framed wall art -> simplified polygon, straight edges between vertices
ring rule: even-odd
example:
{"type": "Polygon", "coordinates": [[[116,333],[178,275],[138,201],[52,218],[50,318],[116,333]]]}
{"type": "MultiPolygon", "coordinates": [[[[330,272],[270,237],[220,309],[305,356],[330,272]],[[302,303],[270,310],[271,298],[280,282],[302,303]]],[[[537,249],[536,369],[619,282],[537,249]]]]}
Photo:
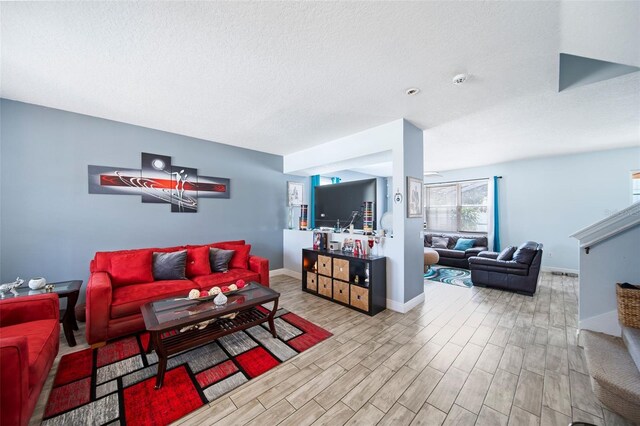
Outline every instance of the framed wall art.
{"type": "Polygon", "coordinates": [[[230,179],[226,178],[199,175],[197,169],[172,164],[171,157],[168,156],[142,152],[141,157],[141,169],[132,169],[117,167],[92,165],[88,165],[89,194],[100,194],[136,195],[141,197],[142,203],[156,203],[171,204],[171,212],[186,213],[197,213],[198,201],[203,198],[217,198],[226,199],[230,198],[230,179]]]}
{"type": "Polygon", "coordinates": [[[302,182],[298,182],[288,181],[287,184],[287,193],[288,197],[287,198],[289,207],[298,206],[302,205],[303,201],[304,184],[302,182]]]}
{"type": "Polygon", "coordinates": [[[411,177],[407,177],[406,191],[407,195],[407,218],[423,218],[423,180],[421,179],[411,177]]]}

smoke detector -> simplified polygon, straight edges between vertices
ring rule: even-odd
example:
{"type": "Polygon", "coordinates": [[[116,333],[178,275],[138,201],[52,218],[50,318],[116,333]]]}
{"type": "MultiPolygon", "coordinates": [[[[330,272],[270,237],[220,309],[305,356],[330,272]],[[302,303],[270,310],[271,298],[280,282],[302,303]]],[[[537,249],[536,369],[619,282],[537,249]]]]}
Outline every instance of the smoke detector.
{"type": "Polygon", "coordinates": [[[418,94],[420,91],[420,89],[416,87],[412,87],[412,88],[407,89],[405,93],[410,96],[412,96],[418,94]]]}
{"type": "Polygon", "coordinates": [[[455,76],[454,76],[452,80],[452,83],[455,85],[460,85],[464,83],[468,78],[469,76],[466,74],[459,74],[455,76]]]}

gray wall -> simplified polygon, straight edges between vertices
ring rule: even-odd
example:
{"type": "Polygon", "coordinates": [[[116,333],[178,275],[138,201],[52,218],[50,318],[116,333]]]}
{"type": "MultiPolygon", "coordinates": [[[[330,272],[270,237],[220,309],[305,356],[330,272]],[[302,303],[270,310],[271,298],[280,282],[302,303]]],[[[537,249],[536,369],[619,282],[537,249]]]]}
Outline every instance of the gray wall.
{"type": "Polygon", "coordinates": [[[579,257],[578,242],[569,235],[631,204],[631,184],[630,171],[640,169],[640,147],[611,150],[507,162],[489,166],[442,172],[443,177],[426,177],[424,183],[432,183],[466,179],[490,177],[496,175],[504,176],[500,181],[500,232],[502,248],[508,245],[518,245],[529,239],[544,243],[544,256],[542,266],[577,271],[579,267],[579,257]]]}
{"type": "MultiPolygon", "coordinates": [[[[405,274],[404,303],[410,301],[424,292],[424,263],[423,250],[424,244],[422,236],[423,218],[410,218],[404,217],[404,264],[405,274]]],[[[403,166],[405,176],[419,178],[423,175],[423,132],[408,121],[403,119],[403,166]]],[[[406,177],[403,190],[404,196],[404,214],[409,201],[409,196],[406,186],[406,177]]]]}
{"type": "Polygon", "coordinates": [[[288,177],[282,173],[282,157],[140,127],[2,99],[0,104],[2,117],[0,170],[1,206],[0,276],[3,283],[18,276],[26,278],[44,276],[50,281],[77,279],[87,280],[89,263],[96,251],[146,247],[204,243],[229,239],[245,239],[254,246],[251,253],[269,258],[271,269],[282,268],[282,232],[286,219],[286,182],[288,177]],[[196,168],[201,175],[226,177],[231,179],[231,199],[200,199],[198,212],[194,214],[171,213],[169,204],[142,204],[139,196],[88,194],[87,164],[140,168],[140,152],[149,152],[171,156],[174,164],[196,168]]]}
{"type": "Polygon", "coordinates": [[[581,320],[608,312],[617,309],[615,289],[615,284],[627,282],[634,284],[640,284],[640,262],[638,262],[638,245],[640,241],[640,226],[637,226],[592,247],[587,255],[584,249],[580,251],[580,303],[579,316],[581,320]]]}

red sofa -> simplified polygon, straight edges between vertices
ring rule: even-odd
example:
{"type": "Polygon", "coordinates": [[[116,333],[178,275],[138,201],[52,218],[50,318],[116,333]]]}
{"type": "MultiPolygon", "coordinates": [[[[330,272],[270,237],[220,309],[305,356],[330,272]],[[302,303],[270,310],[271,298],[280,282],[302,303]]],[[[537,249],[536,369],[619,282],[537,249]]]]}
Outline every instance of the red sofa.
{"type": "Polygon", "coordinates": [[[57,294],[44,294],[25,297],[10,298],[0,301],[0,385],[2,396],[0,400],[0,425],[27,425],[33,412],[46,379],[59,350],[60,325],[59,320],[59,300],[57,294]]]}
{"type": "Polygon", "coordinates": [[[183,246],[164,248],[149,248],[108,252],[97,252],[90,265],[90,276],[86,291],[86,337],[89,344],[101,343],[111,339],[144,330],[144,323],[140,309],[142,305],[151,301],[178,296],[186,296],[191,289],[208,290],[214,286],[229,285],[240,279],[257,282],[269,287],[269,264],[267,259],[250,255],[251,246],[243,240],[237,240],[194,246],[183,246]],[[186,280],[174,280],[154,281],[151,264],[152,252],[172,252],[187,249],[186,280]],[[211,272],[208,254],[210,247],[236,250],[229,264],[229,272],[211,272]]]}

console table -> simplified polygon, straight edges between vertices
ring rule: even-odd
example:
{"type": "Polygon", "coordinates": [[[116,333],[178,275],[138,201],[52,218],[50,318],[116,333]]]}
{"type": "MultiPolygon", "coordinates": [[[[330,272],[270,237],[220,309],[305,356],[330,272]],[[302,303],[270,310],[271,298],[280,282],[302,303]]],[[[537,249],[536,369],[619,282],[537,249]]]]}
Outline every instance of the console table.
{"type": "Polygon", "coordinates": [[[78,327],[75,314],[75,307],[83,280],[64,281],[64,282],[48,283],[54,286],[52,290],[48,291],[43,289],[41,290],[33,290],[26,287],[16,289],[18,296],[26,296],[38,294],[52,293],[56,293],[60,299],[67,298],[67,307],[60,310],[60,322],[62,323],[65,337],[70,347],[76,346],[76,342],[73,330],[78,331],[78,327]]]}
{"type": "Polygon", "coordinates": [[[339,251],[302,249],[302,290],[307,292],[372,316],[386,309],[386,257],[369,255],[363,256],[357,256],[339,251]]]}

